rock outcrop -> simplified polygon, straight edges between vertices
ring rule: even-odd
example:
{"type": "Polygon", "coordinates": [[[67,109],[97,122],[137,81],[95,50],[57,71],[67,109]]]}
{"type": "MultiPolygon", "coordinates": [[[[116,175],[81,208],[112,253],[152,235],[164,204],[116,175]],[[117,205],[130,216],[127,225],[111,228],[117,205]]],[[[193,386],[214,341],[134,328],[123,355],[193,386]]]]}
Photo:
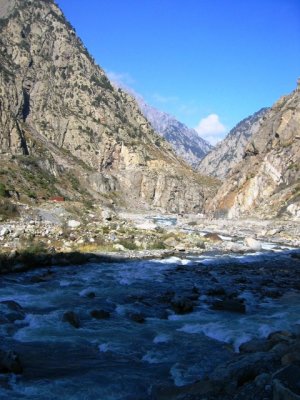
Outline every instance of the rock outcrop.
{"type": "Polygon", "coordinates": [[[229,133],[226,138],[216,145],[200,162],[197,168],[200,173],[216,177],[223,181],[230,172],[243,158],[244,151],[247,144],[250,139],[260,128],[262,122],[262,118],[266,113],[268,109],[263,107],[262,109],[238,123],[229,133]]]}
{"type": "Polygon", "coordinates": [[[243,215],[264,217],[269,218],[284,214],[295,219],[299,218],[300,199],[300,83],[299,81],[297,89],[290,94],[279,99],[270,110],[266,112],[260,123],[260,127],[247,144],[243,156],[243,160],[235,166],[219,190],[217,195],[209,206],[209,210],[217,215],[224,215],[233,218],[243,215]]]}
{"type": "Polygon", "coordinates": [[[32,188],[40,188],[42,197],[50,196],[45,188],[51,184],[52,195],[60,195],[73,199],[99,199],[103,201],[109,197],[111,202],[128,207],[156,207],[173,212],[200,211],[208,197],[215,191],[216,181],[199,177],[183,162],[177,159],[169,144],[154,132],[133,98],[122,90],[113,87],[102,69],[97,65],[59,9],[52,0],[0,0],[0,141],[2,160],[6,157],[3,167],[9,165],[4,183],[8,189],[21,191],[25,188],[29,197],[40,197],[36,190],[32,194],[32,188]],[[15,176],[8,173],[13,169],[15,176]],[[28,183],[28,176],[33,182],[28,183]],[[37,170],[40,174],[37,180],[37,170]]]}
{"type": "MultiPolygon", "coordinates": [[[[153,107],[146,103],[141,96],[135,95],[138,104],[143,114],[151,124],[154,130],[168,141],[173,147],[177,155],[187,162],[190,165],[195,168],[205,155],[213,149],[213,146],[208,142],[200,137],[198,133],[193,129],[189,128],[184,124],[172,116],[153,107]]],[[[210,174],[204,173],[205,176],[210,174]]]]}

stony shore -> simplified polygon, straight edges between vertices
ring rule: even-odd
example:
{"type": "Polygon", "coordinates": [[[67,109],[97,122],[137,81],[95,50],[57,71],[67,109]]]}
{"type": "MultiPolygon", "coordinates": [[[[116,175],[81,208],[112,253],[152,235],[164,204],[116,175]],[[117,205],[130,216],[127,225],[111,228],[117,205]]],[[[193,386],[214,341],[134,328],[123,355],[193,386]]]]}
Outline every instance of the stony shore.
{"type": "MultiPolygon", "coordinates": [[[[186,257],[192,254],[208,254],[231,253],[245,254],[268,250],[272,251],[278,248],[300,248],[299,222],[279,220],[211,220],[199,215],[185,215],[133,214],[94,207],[88,209],[77,203],[58,203],[45,203],[39,207],[19,206],[20,215],[17,219],[2,221],[0,225],[0,273],[18,272],[43,267],[49,267],[49,271],[37,273],[32,282],[46,282],[53,277],[50,267],[54,265],[77,265],[89,262],[116,262],[131,259],[160,258],[173,256],[186,257]]],[[[263,339],[249,341],[241,345],[233,360],[220,366],[206,378],[185,387],[153,387],[153,400],[195,400],[199,399],[246,400],[272,399],[277,400],[300,399],[299,379],[300,375],[300,327],[296,324],[293,330],[274,333],[263,339]]],[[[290,261],[279,270],[271,265],[266,269],[254,262],[247,267],[247,276],[235,266],[224,266],[218,269],[220,276],[216,281],[208,268],[201,268],[201,277],[196,265],[194,273],[212,286],[205,294],[209,306],[220,312],[226,311],[246,313],[246,305],[238,299],[242,290],[249,290],[262,298],[277,298],[300,289],[296,274],[299,262],[299,252],[295,251],[290,261]]],[[[1,349],[0,354],[0,372],[22,373],[22,367],[15,352],[1,349]]],[[[193,302],[198,301],[199,293],[196,289],[186,297],[182,291],[178,300],[170,299],[170,306],[177,313],[189,313],[193,308],[193,302]]],[[[4,314],[24,317],[22,307],[14,301],[0,303],[4,314]]],[[[180,275],[193,273],[192,265],[186,271],[183,265],[174,271],[180,275]]],[[[135,322],[144,322],[144,318],[135,322]]]]}
{"type": "Polygon", "coordinates": [[[118,212],[108,209],[102,209],[96,206],[86,208],[81,203],[67,202],[58,203],[46,202],[38,206],[19,205],[19,218],[2,221],[0,225],[1,262],[0,266],[2,272],[17,271],[25,270],[29,267],[62,264],[82,263],[94,259],[101,259],[152,258],[169,256],[173,254],[200,253],[210,251],[221,252],[246,253],[269,248],[263,243],[270,242],[275,246],[300,247],[300,221],[268,220],[263,221],[255,220],[234,220],[208,219],[201,215],[163,215],[151,212],[147,213],[133,214],[126,212],[118,212]]]}

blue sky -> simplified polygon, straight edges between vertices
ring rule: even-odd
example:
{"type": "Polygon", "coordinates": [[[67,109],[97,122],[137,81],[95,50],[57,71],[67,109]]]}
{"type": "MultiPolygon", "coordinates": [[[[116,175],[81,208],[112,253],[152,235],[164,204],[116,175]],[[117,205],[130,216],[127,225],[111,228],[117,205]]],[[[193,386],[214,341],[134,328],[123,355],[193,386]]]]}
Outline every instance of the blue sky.
{"type": "Polygon", "coordinates": [[[300,0],[89,0],[85,2],[81,0],[57,0],[57,2],[97,62],[110,76],[120,80],[143,96],[148,103],[175,116],[190,127],[197,127],[202,136],[215,142],[239,121],[264,106],[270,106],[281,96],[295,89],[297,79],[300,75],[300,0]]]}

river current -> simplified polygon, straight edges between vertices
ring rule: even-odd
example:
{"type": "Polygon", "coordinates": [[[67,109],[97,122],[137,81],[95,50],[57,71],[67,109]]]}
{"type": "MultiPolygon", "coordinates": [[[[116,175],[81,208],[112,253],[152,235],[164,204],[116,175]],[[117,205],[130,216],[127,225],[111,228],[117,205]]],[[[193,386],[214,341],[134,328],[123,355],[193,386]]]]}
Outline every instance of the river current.
{"type": "Polygon", "coordinates": [[[230,360],[239,349],[240,344],[253,338],[264,337],[275,330],[290,329],[300,322],[300,294],[293,271],[295,267],[299,267],[299,260],[292,257],[293,250],[266,252],[244,256],[224,255],[200,255],[182,259],[174,257],[163,260],[146,260],[122,262],[92,263],[80,266],[54,267],[0,277],[0,301],[14,300],[25,310],[25,319],[0,324],[1,345],[14,350],[19,354],[24,370],[22,375],[0,375],[0,399],[5,400],[24,399],[37,400],[48,399],[81,400],[85,399],[122,400],[155,399],[155,389],[164,386],[181,386],[195,381],[208,375],[217,366],[230,360]],[[211,301],[218,298],[223,289],[232,293],[246,303],[246,314],[211,309],[211,301]],[[176,313],[169,300],[175,296],[188,297],[193,304],[193,311],[185,314],[176,313]],[[76,328],[62,319],[66,311],[74,311],[80,320],[80,327],[76,328]],[[105,310],[108,318],[98,319],[91,317],[92,310],[105,310]],[[44,280],[34,279],[38,276],[47,276],[44,280]],[[275,295],[279,285],[280,293],[275,295]]]}

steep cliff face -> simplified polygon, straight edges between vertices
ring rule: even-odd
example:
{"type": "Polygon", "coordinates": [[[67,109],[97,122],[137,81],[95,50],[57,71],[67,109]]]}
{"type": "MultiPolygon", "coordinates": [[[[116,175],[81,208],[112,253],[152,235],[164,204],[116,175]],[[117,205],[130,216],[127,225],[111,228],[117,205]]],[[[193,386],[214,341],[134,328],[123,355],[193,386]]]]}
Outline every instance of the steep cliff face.
{"type": "Polygon", "coordinates": [[[213,146],[199,136],[197,132],[193,129],[189,128],[184,124],[176,119],[172,116],[153,107],[146,103],[143,98],[139,96],[135,96],[139,106],[143,114],[151,124],[154,130],[171,143],[177,155],[187,162],[190,165],[195,168],[199,162],[207,153],[213,149],[213,146]]]}
{"type": "MultiPolygon", "coordinates": [[[[114,89],[101,68],[97,66],[70,25],[52,0],[0,0],[0,73],[0,144],[2,153],[13,155],[15,165],[20,154],[38,159],[39,165],[55,176],[57,183],[56,187],[61,191],[65,187],[59,183],[68,171],[74,175],[83,189],[95,198],[112,192],[126,206],[152,205],[170,211],[201,210],[206,199],[215,189],[215,181],[204,179],[195,174],[183,163],[178,160],[168,144],[155,133],[132,97],[120,89],[114,89]]],[[[77,194],[68,190],[68,196],[77,194]]]]}
{"type": "Polygon", "coordinates": [[[238,163],[242,160],[245,148],[250,138],[260,129],[261,119],[266,113],[268,109],[264,108],[254,114],[246,118],[237,124],[229,133],[226,138],[216,145],[200,162],[197,169],[202,174],[216,177],[224,181],[226,177],[235,166],[238,163]]]}
{"type": "Polygon", "coordinates": [[[295,218],[300,218],[300,88],[299,83],[297,89],[289,95],[283,97],[264,115],[259,129],[253,135],[246,147],[243,155],[243,159],[231,172],[223,184],[214,200],[209,206],[209,210],[218,214],[225,214],[229,217],[238,217],[242,215],[253,215],[267,217],[273,217],[283,214],[295,218]]]}

